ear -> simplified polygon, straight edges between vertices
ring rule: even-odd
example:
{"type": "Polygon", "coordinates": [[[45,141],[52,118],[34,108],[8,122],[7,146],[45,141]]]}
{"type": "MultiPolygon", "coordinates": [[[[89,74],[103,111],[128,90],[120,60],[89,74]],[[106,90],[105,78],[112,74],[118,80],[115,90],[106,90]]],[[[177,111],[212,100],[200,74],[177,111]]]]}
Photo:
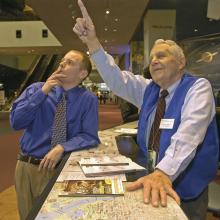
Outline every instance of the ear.
{"type": "Polygon", "coordinates": [[[80,75],[80,79],[82,80],[86,78],[88,74],[88,71],[86,70],[81,70],[80,75]]]}
{"type": "Polygon", "coordinates": [[[179,68],[180,70],[184,69],[184,68],[186,64],[186,59],[185,58],[181,58],[181,60],[180,58],[178,62],[179,64],[179,68]]]}

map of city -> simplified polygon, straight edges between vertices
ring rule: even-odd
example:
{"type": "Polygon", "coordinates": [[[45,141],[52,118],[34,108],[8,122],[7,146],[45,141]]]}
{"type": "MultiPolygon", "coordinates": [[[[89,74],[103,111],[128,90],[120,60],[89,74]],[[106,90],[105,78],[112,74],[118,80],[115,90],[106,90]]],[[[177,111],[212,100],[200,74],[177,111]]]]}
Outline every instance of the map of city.
{"type": "Polygon", "coordinates": [[[169,197],[168,206],[166,209],[161,207],[157,208],[153,208],[151,205],[147,205],[143,203],[142,194],[142,190],[126,193],[124,197],[116,197],[112,196],[108,197],[82,197],[78,198],[68,197],[58,197],[59,192],[61,189],[61,183],[56,183],[54,187],[37,216],[35,220],[52,220],[50,219],[59,220],[74,220],[106,220],[110,219],[115,220],[188,220],[183,213],[173,200],[169,197]]]}
{"type": "MultiPolygon", "coordinates": [[[[153,208],[151,205],[143,204],[143,193],[142,189],[131,192],[125,192],[124,196],[91,197],[58,197],[59,193],[63,190],[63,186],[62,182],[56,182],[49,194],[41,209],[35,219],[38,220],[187,220],[187,218],[174,200],[169,197],[167,202],[168,202],[167,208],[153,208]]],[[[59,181],[63,181],[69,179],[86,179],[81,170],[77,164],[77,161],[82,157],[98,155],[112,154],[118,155],[118,152],[115,137],[118,134],[114,132],[114,129],[109,129],[98,133],[102,143],[96,148],[77,152],[73,152],[64,167],[59,177],[59,181]]],[[[137,127],[137,123],[128,123],[126,128],[133,128],[137,127]]],[[[126,184],[130,184],[124,182],[124,189],[126,189],[126,184]]],[[[118,126],[117,129],[123,128],[122,126],[118,126]]]]}

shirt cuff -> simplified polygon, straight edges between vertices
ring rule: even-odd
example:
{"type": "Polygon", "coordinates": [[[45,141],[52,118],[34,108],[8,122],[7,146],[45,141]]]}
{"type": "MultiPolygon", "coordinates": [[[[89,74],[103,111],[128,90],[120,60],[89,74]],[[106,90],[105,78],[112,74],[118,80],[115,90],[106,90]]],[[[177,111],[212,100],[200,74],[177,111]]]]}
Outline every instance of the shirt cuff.
{"type": "Polygon", "coordinates": [[[178,170],[179,166],[178,162],[174,162],[174,159],[166,155],[157,165],[155,168],[160,170],[162,171],[169,176],[169,177],[172,182],[177,178],[178,174],[178,170]]]}

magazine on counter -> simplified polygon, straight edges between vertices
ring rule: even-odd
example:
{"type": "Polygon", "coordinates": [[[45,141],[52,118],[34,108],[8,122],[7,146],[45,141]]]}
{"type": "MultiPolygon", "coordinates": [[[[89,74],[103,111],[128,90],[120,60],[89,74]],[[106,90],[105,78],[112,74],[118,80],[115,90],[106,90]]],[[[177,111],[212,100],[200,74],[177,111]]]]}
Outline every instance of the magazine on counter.
{"type": "Polygon", "coordinates": [[[110,165],[114,166],[123,165],[129,165],[129,164],[131,161],[131,159],[125,156],[121,155],[98,155],[100,156],[89,157],[85,157],[81,158],[78,162],[80,166],[106,166],[110,165]]]}
{"type": "Polygon", "coordinates": [[[59,194],[59,196],[71,196],[75,197],[90,196],[108,196],[112,195],[116,196],[120,196],[124,195],[124,191],[123,186],[121,179],[115,179],[107,178],[103,180],[68,180],[63,183],[64,186],[63,189],[59,194]]]}
{"type": "Polygon", "coordinates": [[[145,170],[145,168],[139,165],[132,161],[131,162],[130,160],[129,165],[109,166],[81,166],[81,168],[86,177],[92,177],[106,175],[112,175],[125,173],[139,171],[145,170]]]}
{"type": "MultiPolygon", "coordinates": [[[[63,182],[67,180],[102,180],[110,177],[109,176],[109,175],[104,176],[88,177],[85,176],[81,169],[80,170],[79,172],[73,172],[69,171],[65,172],[62,171],[56,181],[57,182],[63,182]]],[[[118,174],[114,175],[111,175],[111,178],[120,178],[122,181],[126,181],[127,180],[125,174],[118,174]]]]}
{"type": "Polygon", "coordinates": [[[137,129],[127,128],[118,128],[120,129],[115,129],[114,132],[126,134],[137,134],[137,129]]]}

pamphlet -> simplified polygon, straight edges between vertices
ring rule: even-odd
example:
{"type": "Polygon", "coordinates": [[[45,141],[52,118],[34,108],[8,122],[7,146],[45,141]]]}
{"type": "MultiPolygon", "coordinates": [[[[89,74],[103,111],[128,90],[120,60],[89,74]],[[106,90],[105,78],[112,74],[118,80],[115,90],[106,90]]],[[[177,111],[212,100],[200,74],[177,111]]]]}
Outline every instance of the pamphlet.
{"type": "Polygon", "coordinates": [[[86,177],[92,177],[106,175],[112,175],[125,173],[132,172],[140,171],[145,170],[145,168],[139,165],[132,161],[131,162],[130,160],[129,165],[109,166],[81,166],[81,168],[86,177]]]}
{"type": "MultiPolygon", "coordinates": [[[[86,177],[82,171],[81,168],[79,172],[73,172],[69,171],[65,172],[62,171],[56,181],[57,182],[63,182],[67,180],[103,180],[107,178],[109,178],[109,176],[108,175],[104,176],[90,177],[86,177]]],[[[125,174],[119,174],[115,175],[111,175],[112,180],[113,179],[116,178],[120,178],[122,181],[126,181],[127,180],[125,174]]]]}
{"type": "Polygon", "coordinates": [[[131,161],[131,159],[125,156],[121,155],[100,155],[98,156],[88,157],[84,157],[79,160],[81,161],[78,161],[80,166],[106,166],[110,165],[112,166],[125,165],[129,165],[129,164],[131,161]]]}
{"type": "Polygon", "coordinates": [[[63,183],[64,186],[62,191],[59,194],[59,196],[71,196],[75,197],[90,196],[111,196],[109,195],[119,196],[124,195],[123,185],[121,179],[115,179],[107,178],[103,180],[68,180],[63,183]]]}
{"type": "Polygon", "coordinates": [[[137,134],[137,129],[125,128],[122,128],[118,129],[113,130],[118,133],[131,134],[137,134]]]}

